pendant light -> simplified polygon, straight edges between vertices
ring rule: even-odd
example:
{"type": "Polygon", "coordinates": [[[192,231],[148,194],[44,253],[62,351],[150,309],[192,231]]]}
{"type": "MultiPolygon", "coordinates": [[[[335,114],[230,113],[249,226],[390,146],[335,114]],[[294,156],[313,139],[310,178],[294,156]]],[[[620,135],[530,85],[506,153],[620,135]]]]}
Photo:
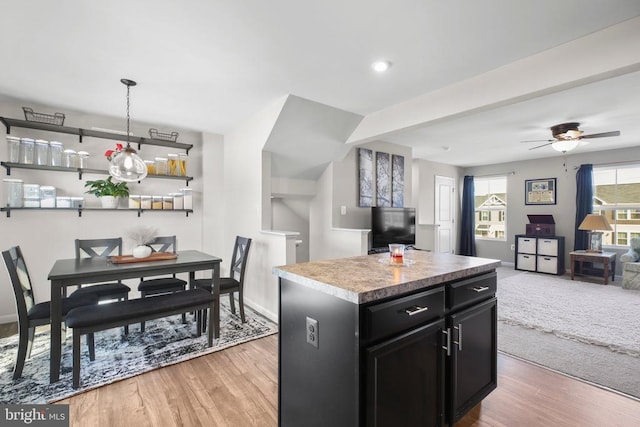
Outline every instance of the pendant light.
{"type": "Polygon", "coordinates": [[[137,84],[135,81],[127,79],[121,79],[121,81],[127,88],[127,123],[126,132],[127,143],[125,148],[115,153],[111,159],[109,169],[109,174],[116,179],[121,181],[130,182],[140,181],[147,176],[147,168],[143,160],[137,154],[136,150],[130,146],[130,87],[137,84]]]}

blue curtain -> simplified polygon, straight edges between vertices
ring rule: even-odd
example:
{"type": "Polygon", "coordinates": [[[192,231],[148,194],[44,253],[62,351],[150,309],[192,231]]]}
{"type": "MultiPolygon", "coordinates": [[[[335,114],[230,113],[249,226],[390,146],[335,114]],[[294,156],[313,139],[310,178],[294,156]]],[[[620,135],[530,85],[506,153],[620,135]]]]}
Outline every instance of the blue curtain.
{"type": "Polygon", "coordinates": [[[475,233],[475,211],[474,180],[474,176],[465,176],[464,181],[462,203],[461,233],[460,242],[460,255],[476,256],[475,233]]]}
{"type": "Polygon", "coordinates": [[[577,172],[576,177],[577,186],[576,193],[576,210],[575,223],[574,246],[574,250],[583,250],[587,249],[589,245],[588,238],[588,232],[577,229],[588,213],[592,213],[593,203],[593,165],[589,164],[582,164],[577,172]]]}

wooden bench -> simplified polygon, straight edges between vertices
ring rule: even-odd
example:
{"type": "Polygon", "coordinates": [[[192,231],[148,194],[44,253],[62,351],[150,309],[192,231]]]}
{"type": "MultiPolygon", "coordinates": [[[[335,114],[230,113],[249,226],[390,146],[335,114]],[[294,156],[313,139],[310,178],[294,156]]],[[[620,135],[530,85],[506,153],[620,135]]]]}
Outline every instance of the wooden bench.
{"type": "MultiPolygon", "coordinates": [[[[98,305],[85,306],[70,310],[66,317],[66,325],[73,329],[73,388],[78,388],[80,384],[80,335],[90,334],[103,330],[119,327],[131,324],[194,311],[198,313],[202,310],[208,309],[209,315],[209,325],[213,325],[213,316],[216,299],[213,294],[203,289],[193,289],[159,296],[121,301],[98,305]]],[[[210,326],[208,330],[208,347],[212,346],[213,337],[219,337],[219,331],[210,326]]],[[[203,316],[197,314],[197,335],[200,336],[203,329],[203,316]]],[[[95,355],[91,354],[92,360],[95,355]]]]}

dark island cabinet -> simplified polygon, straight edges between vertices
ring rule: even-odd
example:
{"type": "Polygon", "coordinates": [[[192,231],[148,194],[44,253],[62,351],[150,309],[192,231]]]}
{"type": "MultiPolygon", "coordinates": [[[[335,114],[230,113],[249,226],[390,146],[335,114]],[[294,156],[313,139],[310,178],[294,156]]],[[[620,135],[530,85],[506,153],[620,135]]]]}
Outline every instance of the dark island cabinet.
{"type": "Polygon", "coordinates": [[[493,298],[454,314],[448,317],[448,329],[452,334],[452,341],[447,366],[448,375],[447,394],[449,398],[449,405],[450,425],[454,424],[493,390],[497,387],[497,300],[493,298]]]}
{"type": "Polygon", "coordinates": [[[367,426],[374,427],[423,426],[442,426],[444,419],[444,375],[445,361],[442,346],[442,332],[444,328],[444,320],[440,320],[414,330],[367,349],[366,354],[367,375],[366,384],[367,426]]]}

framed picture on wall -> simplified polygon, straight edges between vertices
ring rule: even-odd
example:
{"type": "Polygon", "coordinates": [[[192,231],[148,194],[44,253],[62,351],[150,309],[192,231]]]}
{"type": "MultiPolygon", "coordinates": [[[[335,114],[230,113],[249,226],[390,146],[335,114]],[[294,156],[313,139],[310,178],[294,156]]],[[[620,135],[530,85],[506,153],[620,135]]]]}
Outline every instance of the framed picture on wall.
{"type": "Polygon", "coordinates": [[[556,205],[556,178],[544,178],[546,179],[525,180],[525,205],[556,205]]]}

